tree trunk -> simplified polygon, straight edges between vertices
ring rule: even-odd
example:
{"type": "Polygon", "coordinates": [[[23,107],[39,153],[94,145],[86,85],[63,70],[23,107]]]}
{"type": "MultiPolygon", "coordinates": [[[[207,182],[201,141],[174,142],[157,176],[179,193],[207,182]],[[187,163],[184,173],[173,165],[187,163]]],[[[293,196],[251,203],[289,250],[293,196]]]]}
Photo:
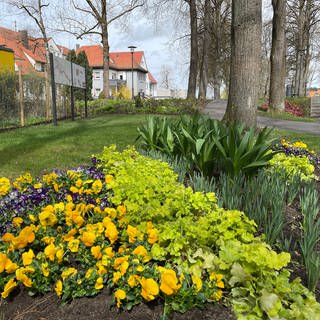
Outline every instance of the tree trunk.
{"type": "Polygon", "coordinates": [[[107,24],[102,24],[101,26],[102,34],[103,54],[103,92],[104,98],[108,99],[110,97],[109,88],[109,48],[108,31],[107,24]]]}
{"type": "Polygon", "coordinates": [[[215,100],[219,100],[221,99],[220,88],[220,84],[215,84],[214,87],[214,98],[215,100]]]}
{"type": "Polygon", "coordinates": [[[256,126],[256,110],[258,97],[260,72],[261,54],[261,42],[262,20],[261,14],[262,8],[261,0],[232,0],[232,7],[231,47],[231,61],[229,94],[227,108],[224,118],[225,122],[232,123],[239,122],[251,126],[256,126]]]}
{"type": "Polygon", "coordinates": [[[188,87],[187,98],[190,99],[195,99],[196,97],[197,72],[198,68],[198,40],[197,19],[197,15],[196,0],[190,0],[188,1],[189,5],[190,17],[191,39],[191,44],[190,61],[189,76],[188,87]]]}
{"type": "Polygon", "coordinates": [[[269,103],[271,108],[275,110],[284,110],[285,90],[285,85],[286,63],[285,57],[286,53],[285,28],[286,18],[286,2],[283,0],[272,0],[273,12],[274,12],[273,16],[272,39],[272,44],[270,60],[271,67],[270,76],[270,84],[269,103]]]}
{"type": "Polygon", "coordinates": [[[205,0],[204,8],[204,12],[203,23],[204,28],[202,40],[202,54],[200,71],[199,88],[199,98],[202,99],[206,99],[208,82],[208,56],[210,45],[210,13],[211,9],[210,4],[210,0],[205,0]]]}

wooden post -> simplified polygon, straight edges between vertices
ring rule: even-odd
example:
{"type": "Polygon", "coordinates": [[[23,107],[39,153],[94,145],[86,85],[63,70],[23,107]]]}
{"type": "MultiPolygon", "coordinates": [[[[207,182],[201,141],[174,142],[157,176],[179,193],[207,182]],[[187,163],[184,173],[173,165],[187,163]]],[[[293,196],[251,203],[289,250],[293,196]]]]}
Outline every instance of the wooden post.
{"type": "Polygon", "coordinates": [[[25,125],[24,108],[24,94],[22,74],[21,68],[19,67],[18,71],[19,89],[19,97],[20,115],[20,125],[23,127],[25,125]]]}
{"type": "Polygon", "coordinates": [[[75,119],[75,111],[74,100],[74,96],[73,79],[73,65],[72,61],[70,62],[71,66],[71,117],[73,122],[75,119]]]}
{"type": "Polygon", "coordinates": [[[51,52],[49,55],[50,60],[51,72],[51,81],[52,99],[52,107],[53,125],[56,126],[57,126],[57,117],[56,98],[56,88],[54,74],[54,70],[53,55],[51,52]]]}
{"type": "Polygon", "coordinates": [[[89,117],[88,116],[88,99],[87,84],[87,69],[85,66],[85,93],[84,91],[85,95],[85,118],[89,117]]]}

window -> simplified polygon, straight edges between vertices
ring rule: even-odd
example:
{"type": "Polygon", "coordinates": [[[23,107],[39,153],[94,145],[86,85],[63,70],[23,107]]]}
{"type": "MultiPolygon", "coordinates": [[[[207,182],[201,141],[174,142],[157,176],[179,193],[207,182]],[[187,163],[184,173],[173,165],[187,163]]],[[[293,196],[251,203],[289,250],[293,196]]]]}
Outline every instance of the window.
{"type": "Polygon", "coordinates": [[[99,71],[95,71],[94,74],[94,78],[96,79],[100,79],[100,72],[99,71]]]}
{"type": "Polygon", "coordinates": [[[123,75],[120,75],[120,80],[123,80],[123,75]]]}
{"type": "Polygon", "coordinates": [[[145,81],[145,74],[143,73],[138,73],[138,79],[141,81],[145,81]]]}
{"type": "Polygon", "coordinates": [[[116,73],[112,73],[112,75],[111,79],[116,79],[116,73]]]}

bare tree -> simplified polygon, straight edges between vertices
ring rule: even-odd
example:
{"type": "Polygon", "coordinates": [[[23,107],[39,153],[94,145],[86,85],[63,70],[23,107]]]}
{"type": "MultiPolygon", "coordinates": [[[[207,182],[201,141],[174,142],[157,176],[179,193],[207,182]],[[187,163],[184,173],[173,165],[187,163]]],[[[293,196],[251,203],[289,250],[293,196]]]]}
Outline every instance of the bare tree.
{"type": "Polygon", "coordinates": [[[49,40],[47,35],[46,26],[44,19],[44,9],[49,7],[49,2],[44,0],[19,0],[15,1],[8,1],[9,4],[16,7],[21,10],[27,15],[32,18],[32,19],[36,25],[42,36],[45,48],[46,56],[47,61],[45,71],[46,75],[45,79],[46,101],[46,115],[48,119],[50,116],[50,85],[49,76],[50,72],[49,45],[49,40]]]}
{"type": "Polygon", "coordinates": [[[227,109],[223,119],[230,123],[240,122],[250,126],[256,125],[256,110],[259,88],[259,79],[261,47],[262,11],[262,5],[261,0],[232,0],[232,18],[231,41],[231,57],[230,80],[230,85],[227,109]]]}
{"type": "MultiPolygon", "coordinates": [[[[63,29],[59,31],[65,31],[74,34],[79,39],[87,35],[94,34],[100,36],[103,50],[103,93],[105,98],[109,98],[109,35],[108,33],[110,24],[122,18],[138,8],[143,6],[146,0],[72,0],[72,9],[76,9],[80,15],[75,16],[74,11],[67,17],[64,12],[60,16],[63,29]]],[[[67,6],[69,1],[67,1],[65,6],[67,6]]]]}
{"type": "Polygon", "coordinates": [[[277,110],[284,110],[285,88],[286,60],[286,44],[285,35],[286,9],[286,5],[285,1],[281,0],[272,0],[273,11],[272,28],[272,44],[270,60],[271,69],[270,74],[270,84],[269,103],[271,108],[277,110]]]}

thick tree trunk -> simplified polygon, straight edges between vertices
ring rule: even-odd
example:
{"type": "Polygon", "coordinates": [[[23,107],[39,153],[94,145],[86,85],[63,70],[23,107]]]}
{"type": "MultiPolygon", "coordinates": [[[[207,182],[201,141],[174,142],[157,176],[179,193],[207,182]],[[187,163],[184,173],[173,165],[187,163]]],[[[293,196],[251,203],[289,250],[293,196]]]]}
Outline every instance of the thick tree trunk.
{"type": "Polygon", "coordinates": [[[195,99],[196,97],[197,72],[198,68],[198,40],[197,19],[197,15],[196,0],[188,0],[189,5],[190,17],[191,39],[190,65],[189,72],[188,90],[187,94],[187,98],[190,99],[195,99]]]}
{"type": "Polygon", "coordinates": [[[285,57],[286,53],[285,25],[286,21],[286,2],[283,0],[272,0],[273,12],[272,44],[270,62],[271,66],[270,79],[270,84],[269,103],[271,108],[275,110],[284,110],[285,90],[285,85],[286,63],[285,57]]]}
{"type": "Polygon", "coordinates": [[[109,86],[109,46],[108,31],[107,24],[103,24],[101,25],[102,35],[103,55],[103,94],[104,98],[108,99],[110,97],[109,86]]]}
{"type": "Polygon", "coordinates": [[[227,108],[224,118],[225,122],[233,123],[238,122],[246,124],[248,126],[256,126],[256,111],[259,88],[259,77],[261,58],[261,40],[262,18],[261,16],[262,6],[261,0],[232,0],[232,18],[231,41],[231,61],[229,94],[227,108]]]}
{"type": "Polygon", "coordinates": [[[199,89],[199,98],[202,99],[206,99],[208,82],[208,56],[210,45],[210,13],[211,9],[210,4],[210,0],[205,0],[204,11],[203,24],[204,28],[202,40],[202,54],[200,70],[199,89]]]}

